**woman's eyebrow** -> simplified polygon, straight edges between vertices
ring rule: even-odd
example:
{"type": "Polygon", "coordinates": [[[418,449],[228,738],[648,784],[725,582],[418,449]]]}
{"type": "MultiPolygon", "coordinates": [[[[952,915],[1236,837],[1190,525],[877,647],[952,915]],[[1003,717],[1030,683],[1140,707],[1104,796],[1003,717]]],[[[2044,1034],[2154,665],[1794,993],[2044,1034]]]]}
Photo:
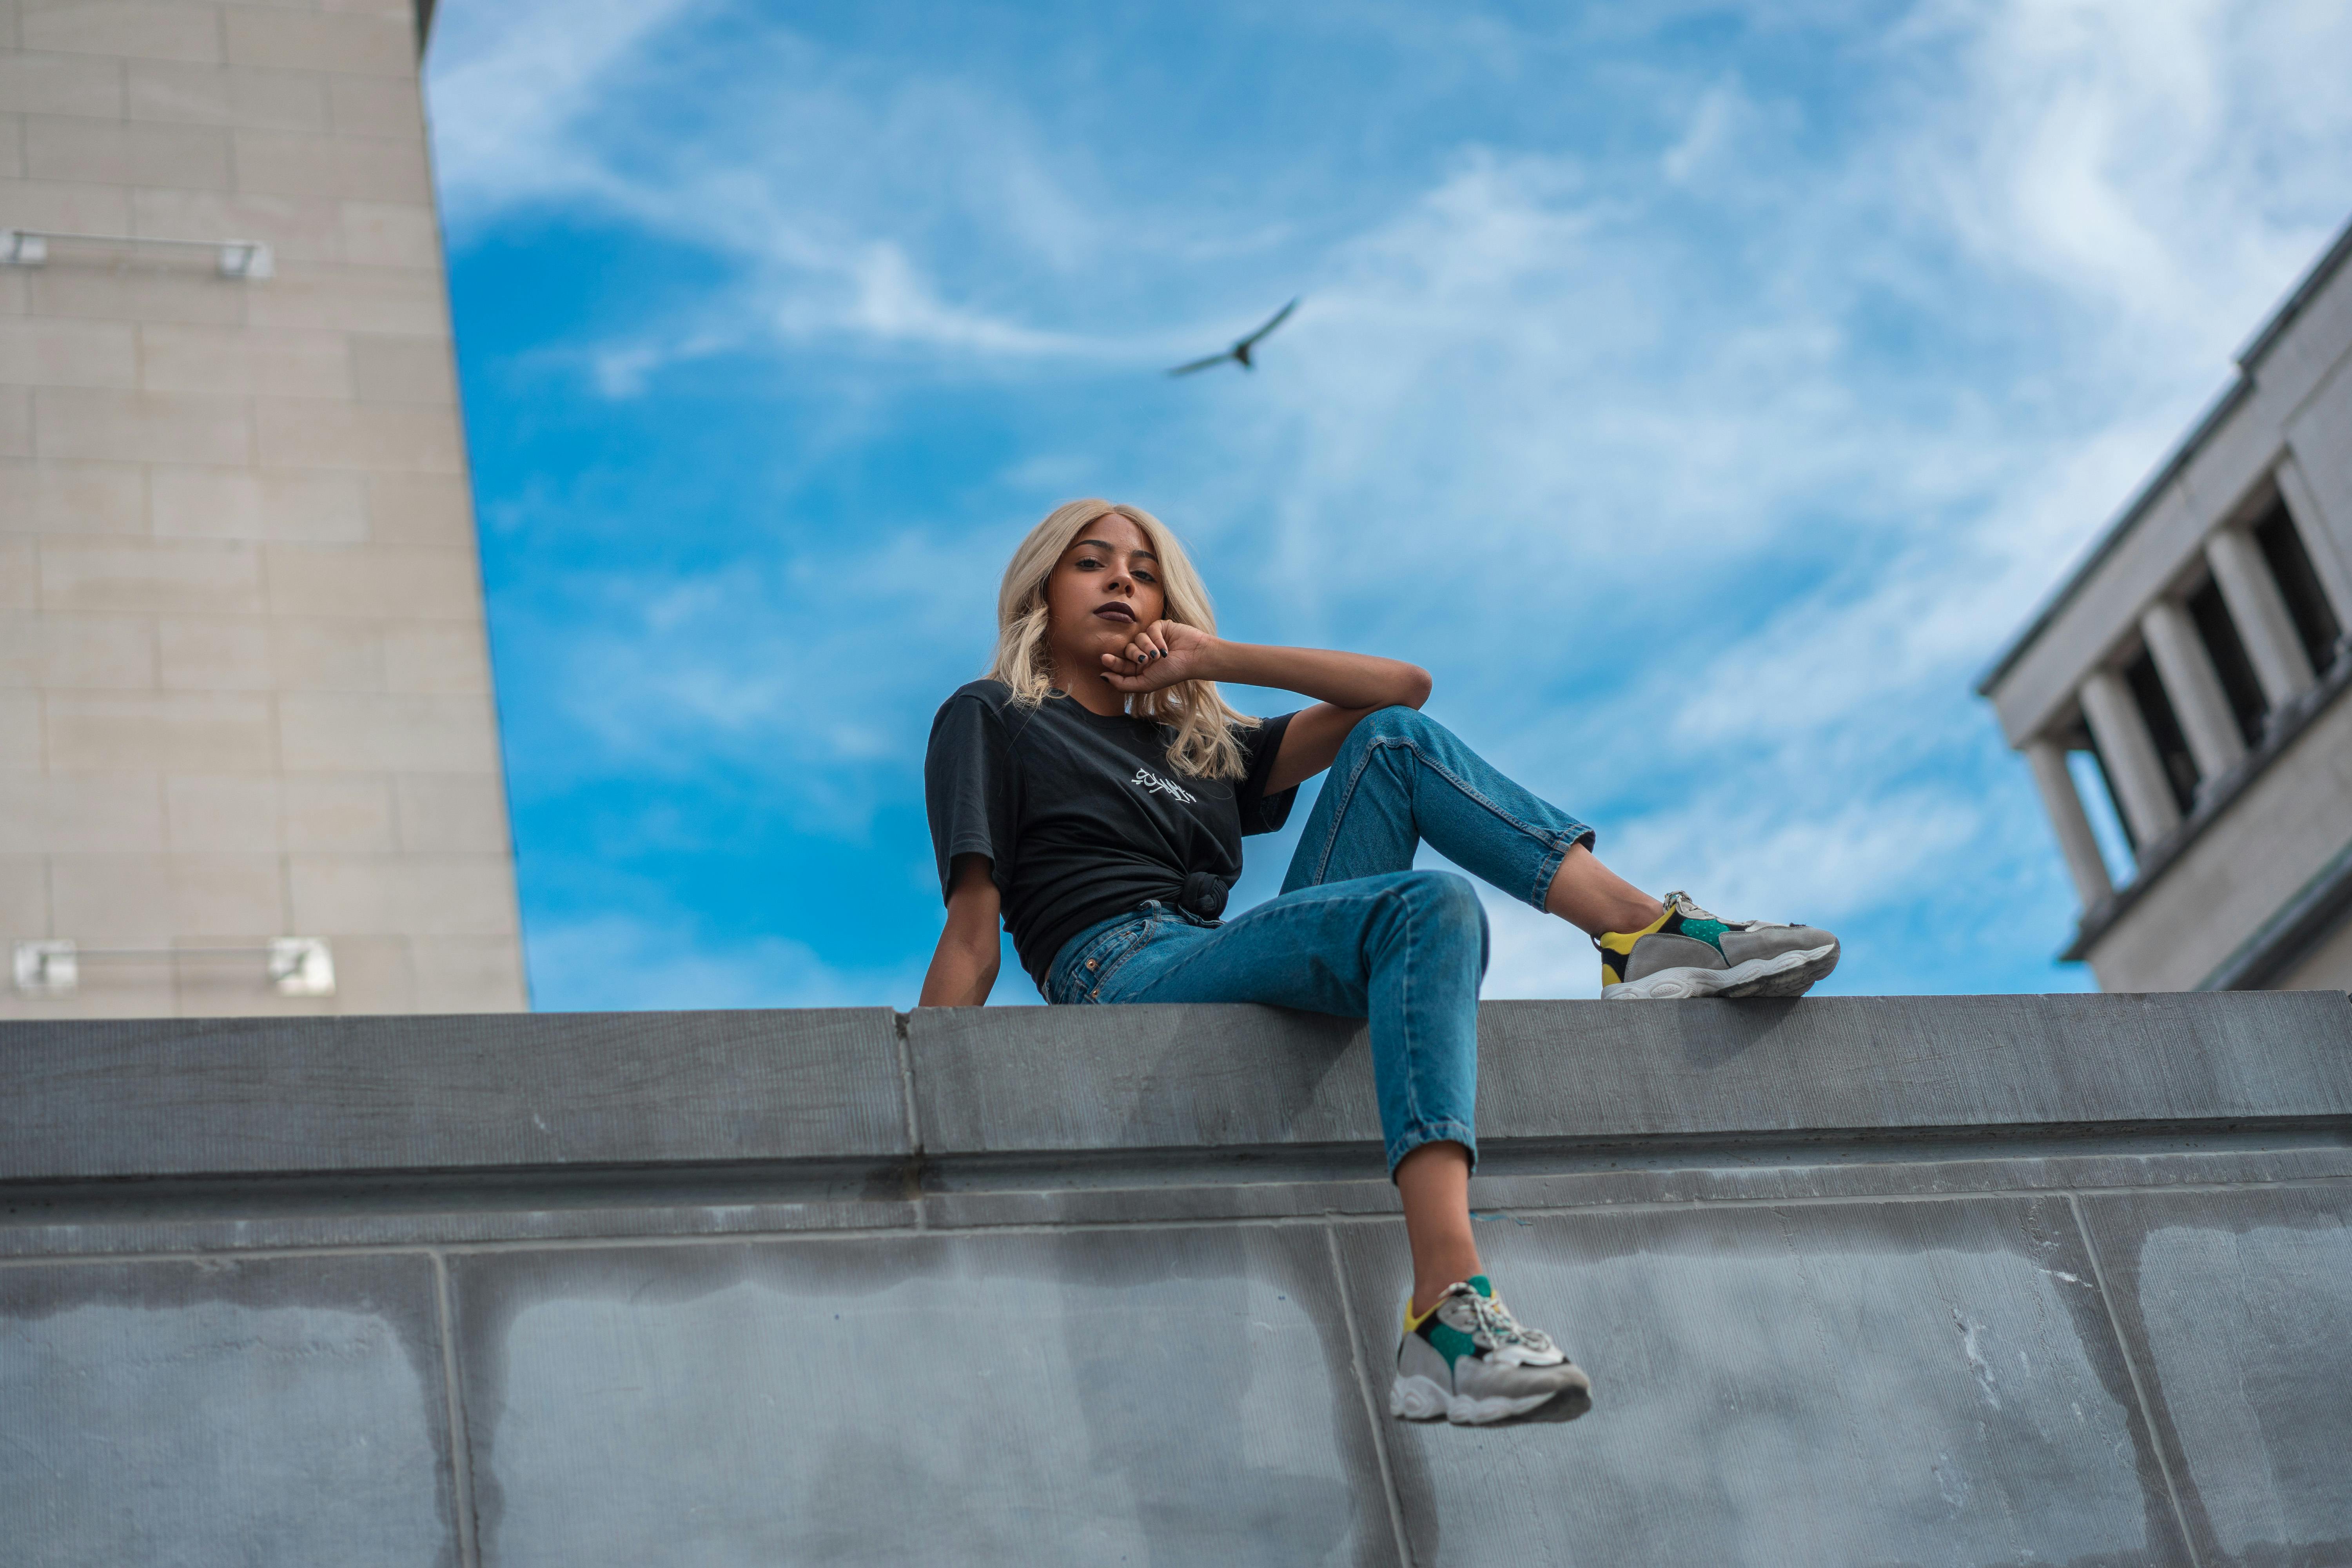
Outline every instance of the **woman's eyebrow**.
{"type": "MultiPolygon", "coordinates": [[[[1118,554],[1117,547],[1105,541],[1094,539],[1082,539],[1075,547],[1091,546],[1108,553],[1118,554]]],[[[1147,550],[1132,552],[1134,557],[1151,560],[1156,563],[1158,559],[1154,553],[1147,550]]]]}

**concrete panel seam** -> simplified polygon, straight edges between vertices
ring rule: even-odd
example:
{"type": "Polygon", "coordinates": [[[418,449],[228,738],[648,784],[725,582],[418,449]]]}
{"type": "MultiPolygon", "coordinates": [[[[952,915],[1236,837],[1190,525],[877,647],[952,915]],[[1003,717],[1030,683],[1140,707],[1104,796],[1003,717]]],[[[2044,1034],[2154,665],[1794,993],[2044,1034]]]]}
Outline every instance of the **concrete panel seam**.
{"type": "Polygon", "coordinates": [[[909,1014],[893,1009],[894,1035],[899,1069],[905,1133],[909,1152],[907,1171],[907,1198],[914,1206],[915,1228],[919,1233],[929,1229],[928,1205],[923,1201],[922,1179],[925,1162],[924,1146],[916,1099],[909,1033],[909,1014]]]}
{"type": "Polygon", "coordinates": [[[2078,1194],[2069,1191],[2064,1195],[2090,1265],[2118,1352],[2131,1384],[2137,1405],[2168,1497],[2184,1550],[2193,1568],[2200,1568],[2194,1534],[2190,1533],[2162,1436],[2138,1367],[2116,1312],[2099,1250],[2083,1215],[2078,1194]]]}
{"type": "Polygon", "coordinates": [[[1369,1359],[1359,1329],[1358,1317],[1334,1232],[1326,1225],[1323,1235],[1349,1341],[1349,1359],[1364,1409],[1400,1563],[1410,1566],[1414,1561],[1394,1479],[1382,1419],[1371,1376],[1369,1359]]]}
{"type": "Polygon", "coordinates": [[[446,1260],[437,1250],[431,1254],[436,1287],[436,1310],[441,1342],[453,1483],[452,1503],[463,1568],[479,1568],[477,1519],[472,1499],[470,1449],[456,1357],[454,1313],[446,1260]]]}

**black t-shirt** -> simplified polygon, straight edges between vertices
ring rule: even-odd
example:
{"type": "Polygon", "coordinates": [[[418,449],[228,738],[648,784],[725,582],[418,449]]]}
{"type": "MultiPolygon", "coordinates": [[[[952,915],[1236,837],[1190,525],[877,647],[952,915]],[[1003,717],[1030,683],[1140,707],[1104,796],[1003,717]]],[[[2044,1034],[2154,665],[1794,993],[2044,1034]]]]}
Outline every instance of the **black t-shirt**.
{"type": "Polygon", "coordinates": [[[1278,830],[1286,817],[1297,790],[1270,795],[1265,790],[1289,714],[1234,731],[1248,766],[1242,779],[1207,779],[1179,773],[1167,756],[1172,731],[1139,717],[1097,715],[1067,696],[1051,695],[1034,710],[1017,705],[1003,682],[982,679],[960,688],[939,710],[931,731],[925,768],[927,804],[943,896],[955,856],[974,852],[990,857],[1007,926],[1024,967],[1043,989],[1048,966],[1063,944],[1085,928],[1156,899],[1176,906],[1190,875],[1205,872],[1229,888],[1242,870],[1242,836],[1278,830]]]}

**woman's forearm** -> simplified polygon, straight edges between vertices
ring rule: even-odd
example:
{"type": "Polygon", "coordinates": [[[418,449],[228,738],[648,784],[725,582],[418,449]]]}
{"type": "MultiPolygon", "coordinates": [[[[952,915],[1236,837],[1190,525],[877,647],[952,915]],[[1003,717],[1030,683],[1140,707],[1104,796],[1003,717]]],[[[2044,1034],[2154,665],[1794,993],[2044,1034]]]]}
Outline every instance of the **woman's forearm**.
{"type": "Polygon", "coordinates": [[[1223,682],[1285,689],[1345,709],[1368,709],[1396,705],[1419,708],[1431,692],[1431,678],[1423,668],[1403,661],[1374,656],[1320,649],[1234,643],[1219,640],[1209,661],[1208,678],[1223,682]]]}
{"type": "Polygon", "coordinates": [[[984,946],[951,927],[942,933],[919,996],[918,1006],[972,1006],[985,1004],[1000,968],[1000,949],[992,931],[987,932],[984,946]]]}
{"type": "Polygon", "coordinates": [[[984,1004],[999,972],[1002,948],[997,937],[1002,899],[992,879],[992,863],[988,857],[968,853],[953,858],[947,918],[917,1004],[922,1006],[979,1005],[984,1004]]]}

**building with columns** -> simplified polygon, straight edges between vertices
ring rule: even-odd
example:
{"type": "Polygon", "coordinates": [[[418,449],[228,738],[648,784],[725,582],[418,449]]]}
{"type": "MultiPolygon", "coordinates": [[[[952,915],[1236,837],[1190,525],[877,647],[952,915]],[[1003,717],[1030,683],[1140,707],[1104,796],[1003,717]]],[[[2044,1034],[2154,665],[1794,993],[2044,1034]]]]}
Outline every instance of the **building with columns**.
{"type": "Polygon", "coordinates": [[[2088,962],[2104,990],[2352,988],[2352,227],[2347,227],[2237,357],[2237,377],[1980,682],[2011,745],[2026,755],[2082,901],[2080,922],[2063,957],[2088,962]],[[2111,866],[2091,816],[2112,812],[2126,852],[2111,866]]]}
{"type": "Polygon", "coordinates": [[[419,91],[420,0],[6,0],[0,4],[0,1016],[500,1011],[525,1005],[516,894],[437,219],[419,91]]]}

